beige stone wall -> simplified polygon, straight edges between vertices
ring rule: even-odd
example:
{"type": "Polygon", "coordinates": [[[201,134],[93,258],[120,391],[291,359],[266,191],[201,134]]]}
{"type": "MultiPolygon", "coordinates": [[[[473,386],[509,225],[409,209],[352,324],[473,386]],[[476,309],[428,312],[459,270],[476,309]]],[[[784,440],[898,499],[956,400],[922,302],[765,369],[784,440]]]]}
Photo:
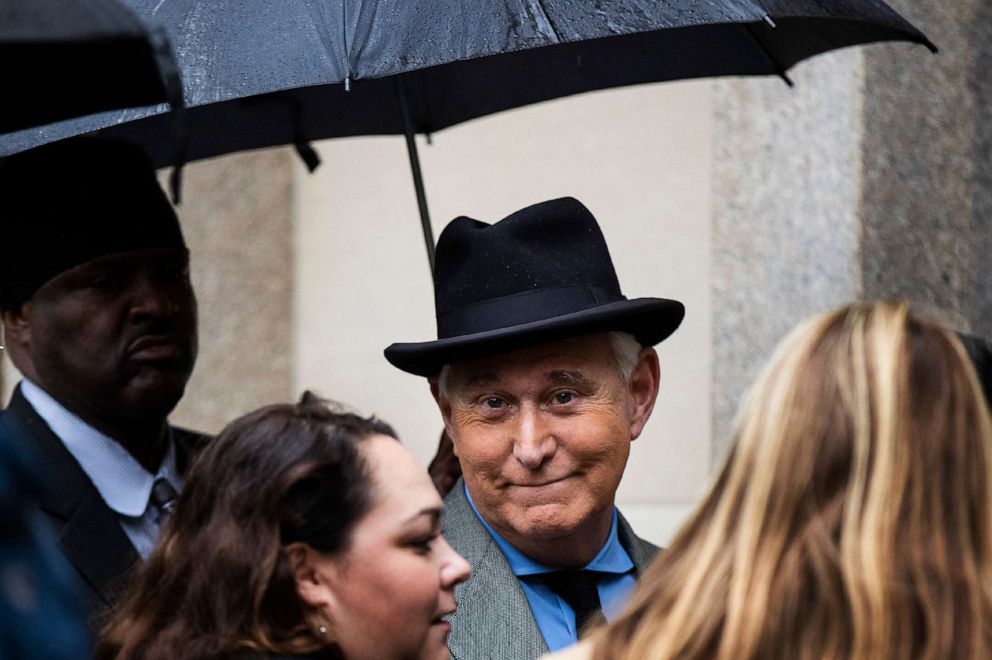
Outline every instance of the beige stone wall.
{"type": "Polygon", "coordinates": [[[18,374],[4,351],[0,356],[0,400],[4,403],[8,400],[13,388],[16,384],[18,378],[18,374]]]}
{"type": "MultiPolygon", "coordinates": [[[[674,297],[687,303],[687,319],[678,333],[660,346],[662,386],[659,402],[644,435],[636,442],[619,496],[620,504],[642,534],[664,542],[701,490],[710,469],[709,417],[709,242],[712,94],[708,82],[612,90],[517,110],[449,129],[433,137],[433,146],[421,142],[420,151],[436,235],[451,218],[463,214],[491,222],[529,204],[564,195],[579,197],[599,218],[627,297],[648,296],[674,297]]],[[[432,290],[404,142],[400,137],[333,140],[318,145],[324,163],[313,176],[296,167],[296,248],[297,252],[295,384],[350,403],[365,413],[377,413],[395,425],[402,438],[425,463],[432,455],[442,425],[424,380],[393,369],[381,355],[390,342],[435,339],[432,290]]]]}
{"type": "Polygon", "coordinates": [[[196,367],[185,396],[172,417],[172,422],[212,434],[236,416],[265,404],[292,400],[293,310],[292,172],[291,161],[296,155],[286,148],[248,153],[189,165],[184,172],[183,201],[179,213],[191,255],[191,274],[199,305],[200,350],[196,367]]]}

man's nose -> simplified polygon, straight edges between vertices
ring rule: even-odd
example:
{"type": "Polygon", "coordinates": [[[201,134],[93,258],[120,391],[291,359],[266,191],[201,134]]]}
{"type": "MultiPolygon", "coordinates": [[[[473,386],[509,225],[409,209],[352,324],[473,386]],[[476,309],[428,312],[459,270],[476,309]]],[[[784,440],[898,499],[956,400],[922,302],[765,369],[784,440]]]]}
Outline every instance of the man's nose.
{"type": "Polygon", "coordinates": [[[152,278],[148,277],[136,278],[131,289],[131,315],[135,318],[164,318],[175,314],[178,306],[174,298],[174,294],[167,287],[163,287],[152,278]]]}
{"type": "Polygon", "coordinates": [[[513,453],[516,459],[528,469],[538,469],[544,461],[553,455],[557,447],[557,441],[550,427],[544,422],[540,413],[534,406],[523,405],[518,415],[513,446],[513,453]]]}

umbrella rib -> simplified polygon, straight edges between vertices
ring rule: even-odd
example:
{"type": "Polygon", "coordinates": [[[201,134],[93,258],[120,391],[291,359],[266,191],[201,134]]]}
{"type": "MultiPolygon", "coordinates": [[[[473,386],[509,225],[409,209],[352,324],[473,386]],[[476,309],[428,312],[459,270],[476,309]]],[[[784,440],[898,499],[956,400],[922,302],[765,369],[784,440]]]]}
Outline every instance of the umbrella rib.
{"type": "MultiPolygon", "coordinates": [[[[749,37],[773,68],[778,76],[790,87],[794,87],[794,83],[787,74],[785,69],[756,33],[750,23],[745,23],[743,26],[749,37]]],[[[771,29],[776,29],[776,26],[766,14],[763,20],[773,28],[771,29]]]]}
{"type": "Polygon", "coordinates": [[[350,85],[352,76],[351,57],[351,45],[348,38],[348,31],[347,2],[342,2],[341,6],[342,26],[342,36],[345,60],[347,70],[343,84],[346,92],[350,92],[350,85]]]}

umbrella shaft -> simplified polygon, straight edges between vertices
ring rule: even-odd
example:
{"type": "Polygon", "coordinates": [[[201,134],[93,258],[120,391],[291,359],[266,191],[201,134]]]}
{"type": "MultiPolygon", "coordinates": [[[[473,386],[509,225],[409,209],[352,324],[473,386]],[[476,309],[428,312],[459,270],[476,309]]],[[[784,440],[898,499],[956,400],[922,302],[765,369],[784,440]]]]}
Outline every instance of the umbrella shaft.
{"type": "Polygon", "coordinates": [[[402,81],[398,78],[397,85],[400,106],[403,115],[404,131],[420,216],[423,235],[428,256],[430,270],[433,276],[435,245],[426,197],[415,137],[414,128],[408,101],[402,81]]]}

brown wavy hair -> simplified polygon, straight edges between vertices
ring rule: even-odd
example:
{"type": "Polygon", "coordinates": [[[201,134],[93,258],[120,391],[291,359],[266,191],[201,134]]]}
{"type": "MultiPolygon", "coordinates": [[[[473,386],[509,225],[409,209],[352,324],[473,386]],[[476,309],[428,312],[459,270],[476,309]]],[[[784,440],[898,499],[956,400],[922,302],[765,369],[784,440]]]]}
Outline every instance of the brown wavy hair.
{"type": "Polygon", "coordinates": [[[746,397],[736,423],[733,449],[711,489],[662,557],[646,572],[625,613],[609,627],[593,632],[593,657],[613,660],[712,659],[832,659],[879,660],[992,658],[992,423],[971,363],[956,336],[939,324],[917,316],[902,303],[855,304],[807,321],[785,339],[746,397]]]}
{"type": "Polygon", "coordinates": [[[340,658],[339,650],[321,638],[314,614],[297,595],[295,578],[283,546],[298,540],[332,555],[345,549],[354,524],[370,507],[371,478],[359,447],[363,439],[373,435],[397,436],[386,423],[335,410],[332,405],[306,393],[298,404],[271,405],[234,420],[196,457],[174,511],[150,557],[138,570],[101,636],[96,657],[101,660],[219,659],[269,653],[296,654],[317,652],[318,657],[340,658]]]}

